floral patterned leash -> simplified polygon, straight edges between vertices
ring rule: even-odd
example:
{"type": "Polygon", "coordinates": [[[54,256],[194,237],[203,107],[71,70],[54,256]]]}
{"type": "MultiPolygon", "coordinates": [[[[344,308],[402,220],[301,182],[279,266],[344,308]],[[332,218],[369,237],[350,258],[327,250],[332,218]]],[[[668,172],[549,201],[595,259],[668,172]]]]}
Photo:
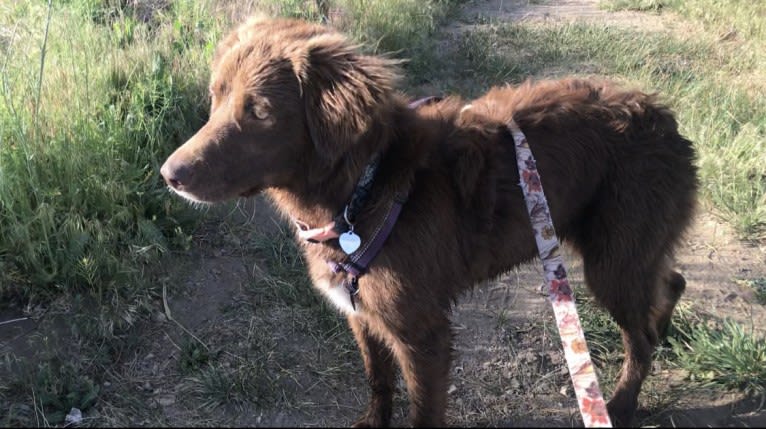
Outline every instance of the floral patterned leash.
{"type": "Polygon", "coordinates": [[[568,282],[563,259],[559,251],[559,245],[535,161],[525,136],[516,123],[512,119],[508,124],[514,140],[521,185],[535,236],[540,257],[543,263],[545,280],[549,288],[549,293],[569,370],[585,427],[612,427],[591,359],[575,305],[573,294],[568,282]]]}

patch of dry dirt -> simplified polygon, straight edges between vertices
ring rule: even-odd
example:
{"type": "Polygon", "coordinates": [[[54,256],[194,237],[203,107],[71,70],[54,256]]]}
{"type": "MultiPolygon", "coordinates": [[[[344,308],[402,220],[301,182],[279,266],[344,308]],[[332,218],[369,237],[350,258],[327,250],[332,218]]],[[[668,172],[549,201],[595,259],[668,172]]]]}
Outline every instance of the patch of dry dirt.
{"type": "Polygon", "coordinates": [[[656,31],[665,29],[670,24],[658,14],[647,19],[647,13],[628,11],[620,11],[610,12],[599,7],[599,0],[470,0],[463,6],[460,18],[456,27],[460,31],[469,30],[473,27],[480,26],[487,21],[494,22],[513,22],[525,21],[554,23],[561,22],[589,22],[608,23],[609,25],[639,28],[645,31],[656,31]]]}

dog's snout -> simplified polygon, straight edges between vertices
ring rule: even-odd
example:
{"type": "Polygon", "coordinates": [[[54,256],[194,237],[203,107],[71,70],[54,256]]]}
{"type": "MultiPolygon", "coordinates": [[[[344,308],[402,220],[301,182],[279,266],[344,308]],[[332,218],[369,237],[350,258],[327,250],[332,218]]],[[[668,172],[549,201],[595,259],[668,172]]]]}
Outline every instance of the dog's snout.
{"type": "Polygon", "coordinates": [[[175,189],[181,189],[186,185],[188,185],[193,174],[192,168],[189,163],[177,160],[171,157],[164,164],[161,168],[160,172],[167,184],[175,189]]]}

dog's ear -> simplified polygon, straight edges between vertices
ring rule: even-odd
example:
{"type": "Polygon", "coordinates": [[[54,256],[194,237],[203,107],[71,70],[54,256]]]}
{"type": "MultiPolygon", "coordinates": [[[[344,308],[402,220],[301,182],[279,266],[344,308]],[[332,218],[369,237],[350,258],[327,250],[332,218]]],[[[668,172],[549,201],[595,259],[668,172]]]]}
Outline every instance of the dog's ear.
{"type": "Polygon", "coordinates": [[[393,93],[393,88],[398,77],[396,65],[400,62],[384,57],[363,55],[341,35],[336,33],[326,33],[311,37],[291,59],[294,71],[301,85],[301,92],[305,105],[306,116],[309,132],[318,153],[332,163],[346,151],[350,149],[354,143],[369,127],[393,93]]]}
{"type": "Polygon", "coordinates": [[[264,27],[268,26],[269,20],[267,16],[259,13],[256,13],[229,33],[225,38],[218,42],[214,51],[211,63],[211,69],[216,70],[225,54],[244,40],[252,40],[258,38],[258,31],[265,31],[264,27]]]}

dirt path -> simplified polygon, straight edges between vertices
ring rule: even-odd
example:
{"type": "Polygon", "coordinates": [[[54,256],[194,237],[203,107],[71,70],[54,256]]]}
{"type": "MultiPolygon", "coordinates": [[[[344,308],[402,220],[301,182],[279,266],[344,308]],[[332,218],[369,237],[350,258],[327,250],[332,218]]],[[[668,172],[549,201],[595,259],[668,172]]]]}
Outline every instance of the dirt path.
{"type": "Polygon", "coordinates": [[[611,25],[618,25],[628,27],[640,27],[645,30],[655,30],[665,28],[666,23],[657,16],[650,19],[643,13],[628,11],[609,12],[599,7],[599,0],[539,0],[535,1],[525,0],[470,0],[463,6],[458,26],[462,31],[477,25],[486,20],[504,22],[533,21],[562,22],[576,21],[595,22],[607,22],[611,25]]]}

